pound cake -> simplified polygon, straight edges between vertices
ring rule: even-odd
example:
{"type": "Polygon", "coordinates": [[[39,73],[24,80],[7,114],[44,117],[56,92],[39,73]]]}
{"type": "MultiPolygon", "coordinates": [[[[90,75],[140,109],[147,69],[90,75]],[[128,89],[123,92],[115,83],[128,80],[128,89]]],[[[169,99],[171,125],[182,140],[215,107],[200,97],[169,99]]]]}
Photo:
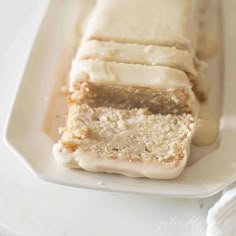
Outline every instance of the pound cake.
{"type": "Polygon", "coordinates": [[[81,44],[73,61],[70,73],[67,120],[65,127],[60,129],[61,139],[53,146],[53,152],[57,161],[68,168],[81,168],[89,171],[115,173],[133,177],[145,177],[157,179],[170,179],[178,177],[185,167],[189,155],[190,145],[196,128],[200,103],[207,100],[208,94],[208,86],[203,71],[205,65],[196,58],[200,29],[202,22],[201,18],[204,12],[205,0],[128,0],[98,0],[85,29],[81,44]]]}

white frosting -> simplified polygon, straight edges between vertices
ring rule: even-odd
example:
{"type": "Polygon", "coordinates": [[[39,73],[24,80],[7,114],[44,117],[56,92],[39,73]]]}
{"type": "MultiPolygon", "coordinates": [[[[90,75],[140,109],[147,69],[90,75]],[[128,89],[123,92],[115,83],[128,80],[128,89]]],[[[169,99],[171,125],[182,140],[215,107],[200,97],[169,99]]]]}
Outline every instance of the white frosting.
{"type": "Polygon", "coordinates": [[[197,0],[140,0],[98,0],[96,6],[95,10],[88,24],[85,34],[85,39],[93,39],[131,43],[151,44],[167,46],[175,46],[195,51],[197,44],[199,25],[199,14],[200,2],[197,0]]]}
{"type": "Polygon", "coordinates": [[[107,41],[88,40],[90,41],[84,41],[80,47],[77,54],[77,59],[98,59],[108,61],[113,61],[117,62],[138,64],[149,65],[155,65],[168,66],[188,72],[194,75],[198,74],[197,73],[194,67],[193,60],[193,55],[188,51],[176,49],[175,47],[171,47],[148,45],[148,46],[137,44],[122,43],[107,41]]]}
{"type": "Polygon", "coordinates": [[[70,77],[71,78],[70,85],[70,90],[73,91],[73,83],[77,81],[85,81],[97,83],[101,83],[121,85],[130,86],[139,86],[157,88],[165,89],[184,88],[188,89],[191,88],[191,85],[188,78],[185,73],[179,70],[173,69],[168,67],[158,66],[150,66],[129,64],[109,62],[106,62],[98,60],[73,60],[72,67],[70,77]]]}
{"type": "Polygon", "coordinates": [[[199,114],[199,116],[197,120],[196,130],[193,137],[192,142],[194,144],[200,146],[209,145],[213,143],[217,137],[219,124],[218,120],[216,116],[211,110],[207,104],[201,104],[199,114]]]}

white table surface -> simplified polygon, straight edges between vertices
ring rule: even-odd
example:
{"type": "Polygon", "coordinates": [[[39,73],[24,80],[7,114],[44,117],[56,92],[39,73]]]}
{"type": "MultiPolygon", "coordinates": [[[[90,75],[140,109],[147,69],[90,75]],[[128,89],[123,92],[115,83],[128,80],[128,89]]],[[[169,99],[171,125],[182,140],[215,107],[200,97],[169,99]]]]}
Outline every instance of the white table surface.
{"type": "MultiPolygon", "coordinates": [[[[4,128],[10,107],[33,40],[37,28],[48,1],[44,0],[0,0],[1,5],[0,10],[0,122],[0,131],[1,135],[0,142],[0,236],[72,236],[83,235],[87,236],[94,235],[102,236],[111,235],[156,235],[160,236],[183,235],[200,236],[205,234],[205,223],[208,210],[220,196],[219,194],[204,200],[166,199],[155,196],[111,193],[79,189],[57,185],[45,182],[32,175],[18,159],[6,146],[3,141],[4,128]]],[[[236,0],[227,0],[227,18],[233,19],[236,0]]],[[[226,26],[233,27],[233,21],[226,26]]],[[[230,40],[235,42],[235,37],[230,40]]]]}

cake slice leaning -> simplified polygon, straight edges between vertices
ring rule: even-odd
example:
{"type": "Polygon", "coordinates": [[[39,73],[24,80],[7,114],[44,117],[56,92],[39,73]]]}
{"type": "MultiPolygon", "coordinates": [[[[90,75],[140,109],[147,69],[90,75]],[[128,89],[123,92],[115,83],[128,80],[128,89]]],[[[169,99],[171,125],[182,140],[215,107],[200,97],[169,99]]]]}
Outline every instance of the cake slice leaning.
{"type": "Polygon", "coordinates": [[[199,104],[192,89],[192,85],[185,73],[179,70],[162,66],[149,66],[110,62],[106,62],[98,60],[79,60],[75,59],[72,64],[70,85],[71,101],[80,104],[85,100],[89,105],[96,106],[102,103],[106,106],[109,106],[120,109],[141,108],[149,108],[153,113],[170,114],[178,114],[187,113],[191,114],[196,118],[198,114],[199,104]]]}
{"type": "Polygon", "coordinates": [[[53,152],[56,160],[65,166],[72,168],[80,168],[94,172],[101,172],[116,173],[132,177],[145,177],[157,179],[171,179],[179,176],[186,164],[188,158],[191,139],[195,128],[195,121],[191,114],[171,115],[153,114],[147,109],[140,108],[126,109],[118,109],[110,107],[92,107],[86,104],[76,105],[78,104],[70,104],[66,127],[62,131],[62,136],[58,143],[54,145],[53,152]]]}

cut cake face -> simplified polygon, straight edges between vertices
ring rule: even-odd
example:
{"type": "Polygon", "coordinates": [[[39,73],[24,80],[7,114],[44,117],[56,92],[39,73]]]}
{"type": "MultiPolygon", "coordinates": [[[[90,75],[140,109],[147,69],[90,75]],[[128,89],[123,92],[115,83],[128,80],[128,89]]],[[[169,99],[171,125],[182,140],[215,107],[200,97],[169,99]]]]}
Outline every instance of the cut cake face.
{"type": "Polygon", "coordinates": [[[194,129],[195,124],[192,116],[187,114],[179,115],[155,115],[146,109],[134,109],[126,110],[116,109],[109,107],[101,107],[93,108],[86,104],[81,105],[71,104],[69,110],[67,124],[63,131],[62,138],[54,147],[54,154],[57,160],[64,165],[74,168],[80,168],[91,171],[100,172],[117,173],[134,177],[144,177],[165,179],[169,179],[177,177],[183,169],[186,163],[188,157],[189,147],[194,129]]]}

